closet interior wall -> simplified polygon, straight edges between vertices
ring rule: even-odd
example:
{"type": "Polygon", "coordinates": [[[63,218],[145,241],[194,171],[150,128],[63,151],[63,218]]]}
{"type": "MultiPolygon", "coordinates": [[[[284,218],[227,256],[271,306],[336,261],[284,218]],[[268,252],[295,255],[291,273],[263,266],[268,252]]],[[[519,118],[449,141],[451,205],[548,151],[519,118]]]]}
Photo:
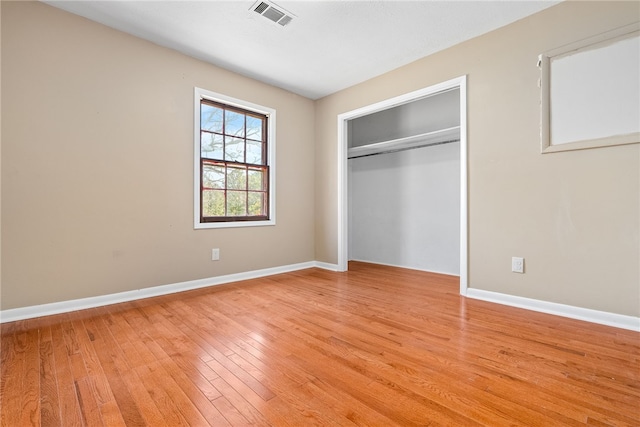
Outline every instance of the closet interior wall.
{"type": "MultiPolygon", "coordinates": [[[[348,201],[349,223],[348,255],[350,259],[456,275],[460,275],[460,140],[406,150],[380,153],[348,160],[348,201]]],[[[350,120],[348,124],[348,148],[359,147],[460,126],[459,89],[437,94],[402,105],[350,120]]]]}

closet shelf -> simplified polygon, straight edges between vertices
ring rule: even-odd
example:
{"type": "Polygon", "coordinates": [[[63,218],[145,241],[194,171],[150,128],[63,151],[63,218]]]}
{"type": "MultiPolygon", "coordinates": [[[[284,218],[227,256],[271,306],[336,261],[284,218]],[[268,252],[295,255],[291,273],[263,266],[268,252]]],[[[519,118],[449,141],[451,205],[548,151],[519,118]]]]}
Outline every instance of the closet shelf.
{"type": "Polygon", "coordinates": [[[456,142],[460,140],[460,126],[453,127],[401,138],[349,148],[347,154],[349,159],[354,158],[403,150],[441,144],[451,142],[456,142]]]}

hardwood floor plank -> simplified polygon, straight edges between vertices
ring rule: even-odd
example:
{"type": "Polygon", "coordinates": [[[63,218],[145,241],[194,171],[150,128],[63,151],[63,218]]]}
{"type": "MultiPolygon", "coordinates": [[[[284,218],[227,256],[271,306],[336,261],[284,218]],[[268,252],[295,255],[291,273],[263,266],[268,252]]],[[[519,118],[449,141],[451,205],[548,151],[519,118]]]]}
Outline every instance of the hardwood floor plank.
{"type": "Polygon", "coordinates": [[[140,366],[134,369],[137,376],[140,380],[155,403],[155,405],[161,413],[166,425],[173,426],[188,426],[189,422],[185,419],[180,410],[176,405],[172,397],[166,390],[161,382],[165,379],[161,377],[155,377],[153,372],[146,366],[140,366]]]}
{"type": "Polygon", "coordinates": [[[84,425],[95,426],[103,426],[104,424],[100,408],[95,395],[95,385],[92,377],[88,376],[83,377],[75,380],[75,389],[84,425]]]}
{"type": "MultiPolygon", "coordinates": [[[[121,374],[122,380],[135,402],[145,422],[140,425],[157,426],[170,426],[167,422],[167,418],[165,418],[165,414],[159,410],[154,400],[146,389],[142,380],[134,369],[121,374]]],[[[136,425],[133,421],[132,425],[136,425]]]]}
{"type": "Polygon", "coordinates": [[[35,329],[27,330],[24,351],[23,379],[21,406],[21,416],[18,425],[40,425],[40,396],[41,390],[40,383],[39,330],[35,329]]]}
{"type": "Polygon", "coordinates": [[[247,421],[247,425],[265,426],[278,425],[278,424],[270,424],[260,411],[261,407],[259,404],[257,409],[253,404],[246,400],[245,396],[237,391],[236,389],[230,385],[221,377],[219,377],[211,382],[229,402],[233,406],[234,410],[241,414],[247,421]]]}
{"type": "Polygon", "coordinates": [[[360,426],[370,426],[391,427],[400,425],[389,418],[376,411],[374,411],[364,403],[353,396],[323,381],[317,379],[305,384],[301,387],[301,393],[307,393],[315,397],[341,415],[355,425],[360,426]]]}
{"type": "MultiPolygon", "coordinates": [[[[131,319],[137,325],[138,337],[150,353],[157,359],[142,370],[140,366],[135,370],[142,373],[147,389],[154,398],[158,407],[162,410],[161,405],[171,406],[173,419],[179,418],[189,425],[203,425],[207,423],[198,409],[202,406],[200,396],[207,404],[211,403],[200,393],[191,394],[192,389],[184,384],[191,384],[184,381],[182,385],[190,395],[185,394],[184,390],[171,373],[178,377],[178,381],[182,380],[184,374],[178,375],[179,370],[167,354],[154,339],[154,326],[151,321],[141,309],[131,319]]],[[[208,413],[212,413],[216,409],[211,405],[208,413]]]]}
{"type": "Polygon", "coordinates": [[[221,376],[230,374],[234,376],[248,387],[263,400],[267,401],[275,397],[275,394],[249,373],[244,370],[233,362],[228,356],[236,354],[206,331],[206,329],[216,327],[210,323],[210,320],[200,315],[197,322],[186,321],[182,326],[183,330],[188,331],[201,337],[199,341],[206,344],[206,351],[213,358],[207,364],[217,375],[221,376]]]}
{"type": "MultiPolygon", "coordinates": [[[[155,330],[154,339],[170,358],[175,365],[170,367],[175,374],[174,379],[180,384],[185,393],[199,393],[209,401],[216,399],[221,396],[218,390],[213,387],[207,377],[200,372],[205,370],[201,366],[206,364],[196,355],[201,351],[200,347],[175,327],[175,323],[169,319],[173,317],[164,307],[158,306],[156,312],[164,315],[148,315],[154,324],[155,330]]],[[[201,402],[201,411],[207,412],[212,410],[209,404],[201,402]]],[[[208,375],[211,379],[218,377],[213,372],[214,376],[208,375]]],[[[214,418],[221,415],[213,413],[214,418]]]]}
{"type": "Polygon", "coordinates": [[[110,392],[112,398],[107,400],[101,404],[101,409],[105,422],[109,426],[120,425],[144,425],[145,421],[136,404],[134,399],[122,378],[122,372],[118,370],[112,354],[117,358],[116,350],[117,346],[110,338],[108,331],[102,326],[100,321],[96,322],[94,318],[84,321],[93,338],[92,343],[94,348],[110,392]]]}
{"type": "Polygon", "coordinates": [[[56,362],[54,354],[51,327],[48,326],[41,329],[41,335],[39,351],[40,353],[40,382],[41,390],[40,419],[41,425],[50,426],[62,426],[61,418],[57,377],[56,366],[56,362]]]}
{"type": "Polygon", "coordinates": [[[228,424],[232,426],[241,426],[250,425],[250,423],[231,403],[224,395],[220,394],[221,396],[211,401],[214,405],[225,418],[228,424]]]}
{"type": "Polygon", "coordinates": [[[8,427],[18,425],[20,419],[22,407],[21,405],[22,397],[23,373],[24,369],[27,333],[21,332],[13,332],[2,337],[2,350],[1,357],[2,365],[0,381],[0,410],[1,414],[0,419],[2,426],[8,427]]]}
{"type": "Polygon", "coordinates": [[[170,359],[163,362],[163,367],[179,387],[191,403],[200,413],[204,418],[215,425],[227,425],[227,421],[211,402],[207,395],[212,395],[216,398],[220,396],[218,390],[205,380],[197,385],[189,378],[175,361],[174,359],[170,359]],[[202,392],[201,386],[206,382],[206,391],[202,392]],[[214,392],[208,390],[211,388],[214,392]]]}
{"type": "MultiPolygon", "coordinates": [[[[233,306],[227,305],[220,305],[217,311],[211,314],[213,320],[217,323],[220,317],[226,318],[231,326],[226,329],[227,333],[219,335],[218,339],[226,346],[233,351],[232,357],[238,356],[260,370],[263,375],[277,376],[278,381],[268,386],[276,389],[280,383],[287,387],[297,387],[315,378],[309,373],[286,363],[286,357],[290,354],[285,347],[277,345],[265,345],[269,342],[262,336],[252,336],[252,331],[243,324],[240,315],[234,315],[233,306]]],[[[202,309],[200,303],[196,309],[202,309]]],[[[242,363],[236,358],[237,364],[242,363]]]]}
{"type": "Polygon", "coordinates": [[[97,353],[95,346],[96,342],[96,331],[88,328],[86,320],[76,319],[72,322],[76,337],[76,341],[78,345],[87,376],[91,380],[87,383],[91,385],[92,396],[95,400],[98,409],[101,413],[101,417],[106,426],[125,425],[120,413],[116,414],[113,413],[113,406],[116,402],[112,392],[111,386],[103,368],[109,369],[109,364],[104,365],[102,362],[108,362],[105,354],[102,361],[97,353]]]}
{"type": "Polygon", "coordinates": [[[77,397],[75,384],[70,364],[69,354],[64,339],[64,331],[61,323],[51,325],[51,332],[53,348],[53,352],[55,360],[55,372],[57,380],[59,397],[59,405],[61,425],[66,426],[73,426],[82,425],[82,417],[79,404],[77,397]]]}
{"type": "Polygon", "coordinates": [[[348,420],[328,408],[315,399],[301,399],[300,388],[286,390],[270,401],[268,406],[269,410],[268,418],[271,425],[278,426],[351,426],[354,425],[348,420]]]}
{"type": "MultiPolygon", "coordinates": [[[[117,314],[110,312],[101,318],[102,323],[97,323],[96,326],[109,349],[112,361],[127,391],[121,392],[125,395],[129,394],[133,400],[140,415],[145,421],[139,425],[158,426],[167,426],[164,416],[159,409],[135,370],[136,367],[144,365],[139,354],[128,340],[137,338],[131,336],[130,331],[121,326],[128,325],[125,319],[117,314]]],[[[133,414],[131,419],[136,420],[137,416],[133,414]]],[[[124,419],[129,423],[129,418],[124,419]]],[[[133,420],[131,424],[136,425],[133,420]]]]}
{"type": "Polygon", "coordinates": [[[438,426],[640,426],[640,333],[463,298],[459,295],[457,277],[362,263],[351,263],[349,272],[341,273],[312,269],[64,314],[0,325],[0,426],[182,426],[438,426]]]}

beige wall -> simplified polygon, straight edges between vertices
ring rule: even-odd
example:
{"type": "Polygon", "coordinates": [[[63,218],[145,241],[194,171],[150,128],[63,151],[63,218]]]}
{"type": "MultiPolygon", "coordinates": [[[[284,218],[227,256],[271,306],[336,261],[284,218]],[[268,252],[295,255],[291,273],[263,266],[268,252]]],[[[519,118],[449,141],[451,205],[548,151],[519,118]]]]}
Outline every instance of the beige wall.
{"type": "MultiPolygon", "coordinates": [[[[1,159],[2,143],[2,131],[1,133],[2,125],[2,83],[2,58],[0,53],[0,298],[2,295],[2,247],[1,243],[2,215],[2,169],[1,165],[2,163],[1,159]]],[[[2,30],[2,7],[0,3],[0,46],[2,46],[2,36],[1,38],[2,30]]],[[[0,304],[0,310],[1,308],[1,302],[0,304]]]]}
{"type": "Polygon", "coordinates": [[[100,295],[227,274],[314,260],[314,103],[303,97],[257,82],[37,2],[2,2],[2,267],[2,310],[100,295]],[[204,88],[277,109],[277,226],[194,231],[193,227],[193,86],[204,88]],[[221,248],[221,262],[212,262],[209,256],[213,247],[221,248]]]}
{"type": "Polygon", "coordinates": [[[640,2],[566,2],[496,31],[428,57],[377,78],[324,98],[316,103],[316,260],[337,263],[337,173],[336,169],[337,115],[379,101],[463,75],[468,75],[469,221],[469,287],[634,316],[640,316],[640,144],[541,155],[539,135],[539,99],[537,57],[539,53],[639,20],[640,2]],[[511,256],[526,257],[526,275],[510,273],[511,256]]]}

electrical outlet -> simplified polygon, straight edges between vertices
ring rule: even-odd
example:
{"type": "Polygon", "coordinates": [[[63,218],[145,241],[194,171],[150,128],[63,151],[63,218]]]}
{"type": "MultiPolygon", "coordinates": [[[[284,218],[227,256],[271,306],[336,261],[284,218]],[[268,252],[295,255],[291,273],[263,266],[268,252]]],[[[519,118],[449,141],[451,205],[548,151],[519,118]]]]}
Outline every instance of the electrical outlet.
{"type": "Polygon", "coordinates": [[[212,261],[218,261],[220,258],[220,250],[219,248],[216,248],[212,249],[211,257],[212,261]]]}
{"type": "Polygon", "coordinates": [[[512,272],[520,273],[524,273],[524,258],[520,257],[512,257],[512,272]]]}

